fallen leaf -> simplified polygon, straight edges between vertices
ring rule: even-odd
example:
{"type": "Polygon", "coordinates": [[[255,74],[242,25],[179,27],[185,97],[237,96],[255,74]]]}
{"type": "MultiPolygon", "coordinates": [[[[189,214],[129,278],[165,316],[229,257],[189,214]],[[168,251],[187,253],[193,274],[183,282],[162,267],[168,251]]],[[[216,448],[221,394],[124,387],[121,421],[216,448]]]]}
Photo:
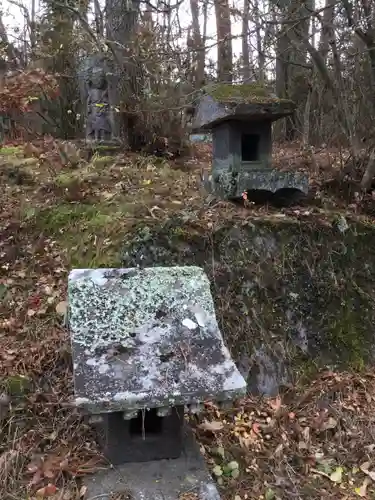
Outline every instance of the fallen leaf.
{"type": "Polygon", "coordinates": [[[371,480],[375,482],[375,471],[370,471],[369,468],[371,464],[370,462],[365,462],[360,466],[360,470],[364,473],[369,477],[371,478],[371,480]]]}
{"type": "Polygon", "coordinates": [[[200,424],[199,427],[200,428],[204,430],[213,432],[217,432],[223,429],[223,423],[219,421],[208,421],[206,420],[200,424]]]}
{"type": "Polygon", "coordinates": [[[274,412],[276,412],[280,410],[282,404],[280,396],[278,396],[274,399],[272,399],[268,401],[269,406],[271,407],[274,412]]]}
{"type": "Polygon", "coordinates": [[[55,309],[57,314],[64,316],[66,313],[68,304],[67,301],[62,301],[57,304],[55,309]]]}
{"type": "Polygon", "coordinates": [[[270,488],[268,488],[265,493],[265,500],[271,500],[275,499],[276,496],[274,491],[270,488]]]}
{"type": "Polygon", "coordinates": [[[256,434],[260,434],[260,428],[259,424],[255,423],[252,426],[252,431],[256,434]]]}
{"type": "Polygon", "coordinates": [[[223,447],[221,446],[220,446],[215,449],[217,450],[215,450],[217,454],[223,458],[225,457],[225,451],[223,447]]]}
{"type": "Polygon", "coordinates": [[[328,430],[336,428],[338,423],[333,417],[330,417],[326,420],[328,421],[323,422],[322,427],[321,425],[321,430],[325,431],[328,430]]]}
{"type": "Polygon", "coordinates": [[[81,487],[79,493],[80,498],[83,498],[85,495],[87,491],[87,485],[86,487],[85,485],[81,487]]]}
{"type": "Polygon", "coordinates": [[[337,483],[341,483],[342,481],[342,477],[343,469],[342,467],[338,467],[331,473],[329,477],[331,481],[337,483]]]}
{"type": "Polygon", "coordinates": [[[355,492],[358,496],[362,497],[366,497],[367,493],[367,487],[370,483],[371,481],[367,476],[363,482],[361,486],[362,487],[355,488],[355,492]]]}
{"type": "Polygon", "coordinates": [[[52,484],[48,484],[48,485],[36,491],[35,495],[38,497],[43,497],[41,498],[49,497],[53,496],[57,491],[57,487],[56,486],[52,484]]]}
{"type": "Polygon", "coordinates": [[[274,452],[274,456],[276,457],[280,457],[282,453],[283,449],[283,445],[281,442],[276,448],[274,452]]]}

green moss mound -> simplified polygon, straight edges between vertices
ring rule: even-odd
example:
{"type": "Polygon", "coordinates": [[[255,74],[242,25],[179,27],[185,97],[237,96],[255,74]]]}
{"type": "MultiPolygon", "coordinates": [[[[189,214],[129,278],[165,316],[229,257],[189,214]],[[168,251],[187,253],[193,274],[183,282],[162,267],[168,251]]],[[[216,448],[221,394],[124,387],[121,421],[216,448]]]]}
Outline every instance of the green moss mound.
{"type": "Polygon", "coordinates": [[[256,378],[265,367],[257,367],[254,360],[266,353],[267,363],[277,359],[273,375],[281,382],[323,366],[349,367],[360,370],[374,359],[374,329],[375,311],[373,306],[375,285],[375,261],[373,257],[374,227],[356,223],[343,235],[333,227],[300,224],[294,221],[256,221],[236,226],[228,223],[213,231],[202,230],[198,223],[191,223],[177,218],[160,225],[137,225],[132,236],[128,237],[123,257],[123,264],[130,267],[138,265],[145,266],[199,265],[203,267],[210,278],[219,322],[228,343],[239,362],[246,354],[250,370],[256,378]]]}

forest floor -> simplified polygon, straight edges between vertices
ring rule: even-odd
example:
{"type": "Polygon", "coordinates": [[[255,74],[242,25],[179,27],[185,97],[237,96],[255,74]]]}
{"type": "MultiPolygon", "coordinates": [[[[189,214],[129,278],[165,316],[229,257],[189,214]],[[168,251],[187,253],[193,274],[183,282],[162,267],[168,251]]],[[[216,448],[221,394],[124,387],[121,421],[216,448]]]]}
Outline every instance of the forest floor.
{"type": "MultiPolygon", "coordinates": [[[[209,147],[200,146],[192,159],[176,161],[133,155],[118,157],[97,157],[75,169],[62,165],[59,156],[33,152],[25,156],[23,146],[8,146],[0,150],[1,211],[0,216],[0,499],[5,500],[32,500],[42,498],[57,500],[76,500],[87,497],[81,478],[105,466],[97,450],[93,436],[72,404],[72,366],[68,333],[62,325],[66,304],[67,274],[72,267],[108,267],[120,265],[121,247],[127,234],[139,219],[162,220],[176,214],[197,211],[208,228],[223,218],[247,219],[265,216],[326,219],[329,225],[338,214],[362,218],[373,224],[374,199],[370,194],[364,198],[336,188],[332,173],[342,165],[343,155],[339,150],[321,150],[314,155],[312,199],[301,207],[278,209],[270,207],[246,207],[223,202],[207,203],[199,185],[199,170],[209,164],[209,147]]],[[[209,403],[201,419],[192,423],[211,471],[217,479],[224,499],[350,499],[360,497],[375,498],[375,470],[371,461],[375,448],[375,376],[370,374],[334,373],[326,371],[272,399],[247,398],[225,413],[209,403]]],[[[276,149],[274,161],[303,169],[311,169],[311,158],[293,147],[276,149]]]]}

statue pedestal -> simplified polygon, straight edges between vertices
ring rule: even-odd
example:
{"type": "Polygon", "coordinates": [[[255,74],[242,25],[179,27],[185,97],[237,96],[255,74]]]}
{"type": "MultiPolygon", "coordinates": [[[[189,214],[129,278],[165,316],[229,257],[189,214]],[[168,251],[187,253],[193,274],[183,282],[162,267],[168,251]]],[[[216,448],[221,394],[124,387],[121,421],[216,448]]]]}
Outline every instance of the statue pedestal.
{"type": "Polygon", "coordinates": [[[95,141],[86,139],[84,143],[84,148],[89,158],[93,156],[94,154],[100,156],[114,156],[120,153],[123,149],[123,145],[118,141],[113,140],[111,141],[95,141]]]}

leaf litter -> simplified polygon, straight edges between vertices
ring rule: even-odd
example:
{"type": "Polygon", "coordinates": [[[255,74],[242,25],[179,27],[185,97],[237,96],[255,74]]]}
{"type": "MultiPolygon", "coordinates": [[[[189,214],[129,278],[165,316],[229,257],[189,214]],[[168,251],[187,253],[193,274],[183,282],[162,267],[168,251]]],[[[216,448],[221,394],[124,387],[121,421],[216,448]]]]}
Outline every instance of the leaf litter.
{"type": "MultiPolygon", "coordinates": [[[[90,164],[72,171],[61,163],[59,149],[47,141],[33,146],[32,156],[43,156],[43,160],[26,166],[36,181],[34,185],[13,185],[1,175],[3,209],[0,215],[0,250],[1,258],[0,299],[0,392],[12,390],[11,400],[0,420],[0,496],[2,500],[49,498],[56,500],[75,500],[86,497],[81,478],[105,467],[91,430],[71,404],[73,394],[71,357],[68,333],[62,325],[62,318],[66,313],[66,285],[72,257],[81,254],[83,261],[93,245],[107,256],[113,249],[117,254],[127,224],[131,226],[139,218],[151,221],[178,213],[191,217],[195,212],[202,228],[208,230],[223,219],[237,221],[273,216],[325,219],[322,211],[313,206],[307,211],[252,206],[246,209],[221,201],[205,204],[196,179],[191,177],[209,164],[209,146],[198,148],[186,171],[170,162],[159,163],[149,158],[128,155],[99,170],[90,164]],[[122,212],[118,225],[114,216],[109,226],[103,226],[89,234],[87,225],[77,226],[77,221],[46,229],[38,225],[45,211],[69,206],[68,214],[75,214],[76,207],[91,207],[98,203],[110,214],[122,203],[131,212],[122,212]],[[81,245],[77,234],[87,236],[87,244],[81,245]]],[[[245,398],[228,411],[207,402],[203,416],[192,423],[202,451],[225,499],[275,498],[344,499],[363,497],[373,498],[375,491],[375,468],[371,461],[375,447],[375,418],[372,410],[375,399],[375,381],[372,375],[337,374],[329,372],[320,375],[308,386],[298,386],[273,399],[245,398]]],[[[288,156],[289,151],[278,148],[277,161],[288,156]]],[[[353,209],[358,216],[359,202],[353,209]]]]}

